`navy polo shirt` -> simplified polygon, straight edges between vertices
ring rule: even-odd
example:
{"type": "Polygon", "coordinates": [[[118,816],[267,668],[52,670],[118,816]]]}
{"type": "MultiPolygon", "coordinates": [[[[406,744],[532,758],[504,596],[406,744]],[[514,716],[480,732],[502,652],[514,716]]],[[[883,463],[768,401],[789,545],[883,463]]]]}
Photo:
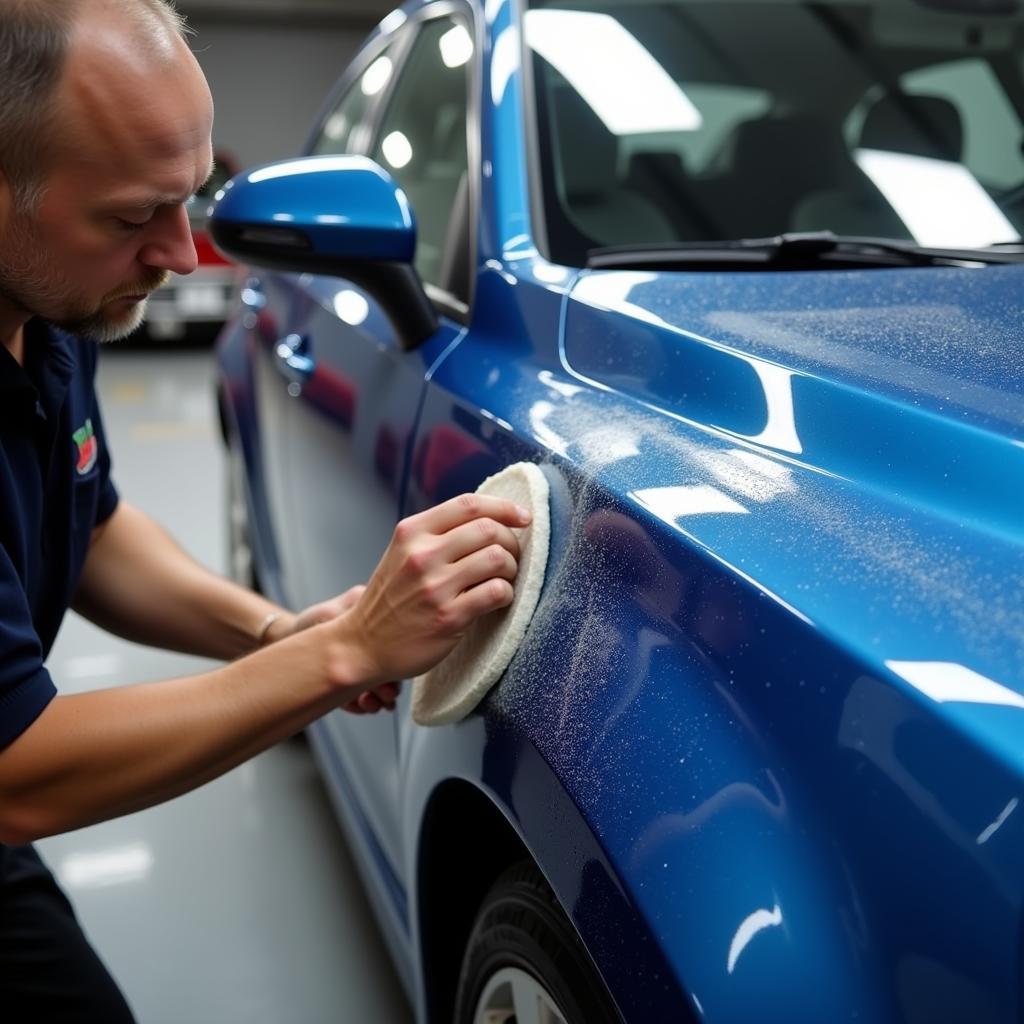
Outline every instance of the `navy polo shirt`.
{"type": "Polygon", "coordinates": [[[0,346],[0,750],[17,738],[38,716],[57,692],[44,664],[76,588],[94,527],[112,514],[119,498],[110,478],[110,461],[94,387],[97,346],[34,320],[25,326],[25,366],[21,367],[5,347],[0,346]]]}

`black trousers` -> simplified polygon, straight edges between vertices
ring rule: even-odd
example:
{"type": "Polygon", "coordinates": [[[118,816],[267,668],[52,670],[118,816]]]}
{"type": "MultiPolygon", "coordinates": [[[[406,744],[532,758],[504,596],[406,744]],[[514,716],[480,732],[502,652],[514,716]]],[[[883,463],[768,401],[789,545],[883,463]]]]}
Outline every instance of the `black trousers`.
{"type": "Polygon", "coordinates": [[[118,987],[84,935],[67,898],[31,846],[0,846],[0,1019],[6,1024],[134,1024],[134,1018],[118,987]]]}

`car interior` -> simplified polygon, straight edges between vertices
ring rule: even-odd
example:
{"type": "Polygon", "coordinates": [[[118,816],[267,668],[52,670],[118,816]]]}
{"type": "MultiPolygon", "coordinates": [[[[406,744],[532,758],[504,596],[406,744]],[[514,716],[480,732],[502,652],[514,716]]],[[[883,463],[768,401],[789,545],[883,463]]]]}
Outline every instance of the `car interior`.
{"type": "MultiPolygon", "coordinates": [[[[700,110],[703,122],[692,130],[614,134],[570,79],[572,73],[534,52],[533,69],[540,171],[550,256],[580,266],[591,248],[769,237],[783,233],[830,230],[838,234],[913,240],[914,235],[859,160],[865,150],[963,165],[1018,230],[1024,211],[1005,201],[1024,178],[1024,77],[1009,55],[1010,32],[992,36],[991,46],[968,16],[954,17],[963,29],[950,33],[948,14],[931,40],[927,29],[933,14],[923,11],[913,43],[888,25],[881,5],[862,3],[814,4],[762,1],[745,3],[535,4],[530,11],[557,8],[609,13],[637,39],[700,110]],[[1008,131],[997,139],[991,121],[994,111],[1008,131]]],[[[609,60],[607,72],[628,89],[628,70],[609,60]]]]}

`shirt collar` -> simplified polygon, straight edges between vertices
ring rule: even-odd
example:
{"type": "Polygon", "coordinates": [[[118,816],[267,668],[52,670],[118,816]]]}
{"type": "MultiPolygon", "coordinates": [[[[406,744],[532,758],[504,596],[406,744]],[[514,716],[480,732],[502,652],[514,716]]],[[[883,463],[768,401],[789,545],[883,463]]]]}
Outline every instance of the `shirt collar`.
{"type": "Polygon", "coordinates": [[[25,363],[21,366],[5,347],[0,346],[0,410],[33,414],[40,403],[47,416],[52,416],[62,406],[75,366],[74,336],[34,318],[26,323],[24,330],[25,363]]]}

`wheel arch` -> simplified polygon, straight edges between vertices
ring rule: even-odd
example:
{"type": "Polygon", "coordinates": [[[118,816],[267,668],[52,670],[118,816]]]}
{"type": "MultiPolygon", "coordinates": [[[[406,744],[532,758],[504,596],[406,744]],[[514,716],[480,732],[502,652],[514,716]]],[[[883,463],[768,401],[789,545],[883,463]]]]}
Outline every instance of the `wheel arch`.
{"type": "Polygon", "coordinates": [[[477,787],[464,780],[454,779],[441,783],[433,793],[423,815],[417,855],[417,925],[420,948],[426,1020],[432,1024],[447,1024],[453,1013],[463,952],[478,910],[489,888],[501,873],[517,861],[527,859],[537,863],[518,833],[498,807],[477,787]],[[452,842],[453,836],[472,836],[472,842],[452,842]]]}

